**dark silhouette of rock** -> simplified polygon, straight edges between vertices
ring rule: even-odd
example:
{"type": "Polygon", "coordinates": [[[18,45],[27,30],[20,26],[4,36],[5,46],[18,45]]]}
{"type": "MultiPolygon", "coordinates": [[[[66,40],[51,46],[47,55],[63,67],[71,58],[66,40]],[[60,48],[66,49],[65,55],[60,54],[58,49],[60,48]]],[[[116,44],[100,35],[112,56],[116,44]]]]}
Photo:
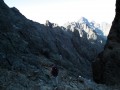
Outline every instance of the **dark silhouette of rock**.
{"type": "Polygon", "coordinates": [[[49,26],[47,27],[52,28],[58,27],[58,24],[54,23],[52,23],[48,20],[46,20],[45,26],[49,26]]]}
{"type": "Polygon", "coordinates": [[[98,83],[112,84],[112,85],[116,84],[120,84],[120,70],[119,72],[120,68],[120,12],[119,14],[120,10],[120,0],[116,0],[116,14],[114,20],[112,24],[112,27],[111,27],[109,35],[108,34],[108,39],[103,52],[99,54],[95,61],[93,63],[93,79],[98,83]]]}
{"type": "Polygon", "coordinates": [[[45,25],[51,28],[53,27],[53,23],[49,22],[49,20],[46,20],[46,24],[45,25]]]}

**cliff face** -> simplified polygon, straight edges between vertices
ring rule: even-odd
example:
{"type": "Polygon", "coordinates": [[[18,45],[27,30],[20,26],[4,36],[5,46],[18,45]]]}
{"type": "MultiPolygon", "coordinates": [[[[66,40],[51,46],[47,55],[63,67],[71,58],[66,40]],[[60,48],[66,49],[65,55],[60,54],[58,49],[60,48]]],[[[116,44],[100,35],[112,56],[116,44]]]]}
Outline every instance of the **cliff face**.
{"type": "MultiPolygon", "coordinates": [[[[45,85],[48,87],[48,86],[52,87],[52,84],[50,74],[50,69],[52,64],[55,63],[58,65],[60,73],[59,74],[59,78],[61,78],[61,84],[64,84],[60,87],[64,87],[65,80],[70,80],[69,78],[70,76],[74,77],[78,77],[80,75],[87,78],[91,78],[92,77],[91,68],[91,64],[90,62],[95,56],[98,52],[96,51],[97,46],[92,44],[89,40],[85,41],[85,39],[81,38],[78,31],[76,30],[72,32],[70,31],[64,30],[64,28],[51,23],[50,22],[46,24],[46,26],[33,21],[29,20],[23,15],[14,7],[15,8],[10,8],[5,4],[3,0],[0,0],[0,89],[3,90],[24,90],[22,89],[31,90],[47,90],[42,87],[46,88],[45,85]]],[[[76,83],[72,85],[77,85],[76,83]]],[[[54,89],[50,89],[48,90],[53,90],[54,89]]]]}
{"type": "Polygon", "coordinates": [[[95,81],[99,83],[114,84],[120,84],[120,70],[119,72],[120,68],[120,0],[116,0],[116,14],[114,20],[112,24],[112,27],[111,27],[109,35],[108,34],[108,39],[103,52],[99,54],[95,61],[94,60],[92,67],[93,65],[93,77],[95,81]]]}
{"type": "Polygon", "coordinates": [[[59,74],[60,81],[59,90],[77,90],[86,89],[102,90],[106,87],[97,85],[96,84],[89,80],[85,80],[81,76],[78,80],[78,76],[80,75],[87,78],[91,78],[91,66],[90,62],[95,56],[97,52],[96,51],[97,46],[91,43],[89,40],[85,41],[86,39],[80,37],[78,30],[74,30],[73,32],[64,30],[65,29],[57,26],[58,25],[54,25],[50,26],[50,21],[46,26],[33,21],[29,20],[23,15],[15,8],[10,8],[5,4],[3,0],[0,0],[0,89],[3,90],[53,90],[51,77],[50,76],[50,72],[51,66],[54,62],[58,65],[60,73],[59,74]],[[86,86],[86,85],[90,85],[91,86],[86,86]]]}
{"type": "MultiPolygon", "coordinates": [[[[23,15],[14,7],[15,8],[10,8],[5,4],[3,0],[1,0],[0,3],[0,53],[1,57],[0,63],[0,67],[5,68],[10,70],[19,68],[19,69],[23,68],[25,70],[21,70],[22,72],[26,72],[26,68],[31,68],[27,66],[31,63],[32,66],[35,66],[35,68],[39,68],[41,64],[40,62],[45,61],[40,59],[41,55],[42,56],[46,59],[47,59],[46,64],[47,62],[55,63],[64,68],[68,70],[68,72],[73,74],[76,76],[80,75],[85,77],[90,78],[92,77],[91,68],[91,62],[93,59],[103,47],[104,43],[99,42],[99,44],[91,43],[91,41],[81,37],[80,36],[78,31],[70,31],[65,30],[65,28],[60,27],[47,21],[46,26],[33,21],[29,20],[23,15]],[[15,67],[18,66],[17,68],[15,67]]],[[[48,67],[50,64],[48,63],[48,67]]],[[[86,37],[87,39],[87,34],[86,37]]],[[[98,41],[97,39],[96,42],[98,41]]]]}

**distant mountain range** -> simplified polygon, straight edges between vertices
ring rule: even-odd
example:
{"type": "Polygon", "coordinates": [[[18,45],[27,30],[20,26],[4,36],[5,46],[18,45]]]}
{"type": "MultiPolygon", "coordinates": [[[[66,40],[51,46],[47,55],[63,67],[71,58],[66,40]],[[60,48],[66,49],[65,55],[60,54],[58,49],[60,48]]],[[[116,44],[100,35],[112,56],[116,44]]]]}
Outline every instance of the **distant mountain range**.
{"type": "Polygon", "coordinates": [[[83,57],[85,56],[86,57],[87,55],[90,61],[93,60],[94,56],[98,54],[98,53],[102,51],[107,39],[107,35],[104,34],[104,30],[105,31],[106,31],[105,33],[109,33],[109,30],[107,29],[110,29],[110,24],[105,23],[100,25],[100,24],[95,23],[95,21],[91,22],[88,21],[85,17],[81,17],[77,22],[69,22],[67,23],[62,26],[61,27],[54,23],[52,23],[48,20],[46,20],[45,26],[46,26],[52,29],[56,29],[57,31],[57,28],[61,29],[62,31],[67,32],[67,33],[69,36],[70,39],[72,36],[72,43],[75,44],[73,43],[77,44],[74,46],[77,48],[79,48],[79,53],[83,55],[83,57]],[[92,56],[89,54],[87,54],[91,51],[88,52],[87,50],[88,48],[92,50],[91,52],[92,56]],[[84,53],[85,55],[82,54],[84,53]]]}
{"type": "Polygon", "coordinates": [[[75,29],[79,30],[81,38],[83,36],[82,31],[83,30],[87,33],[88,37],[86,38],[91,39],[89,38],[94,39],[96,38],[90,35],[94,35],[90,33],[93,32],[102,37],[105,37],[106,38],[109,32],[111,26],[112,25],[104,22],[100,24],[95,22],[96,21],[89,22],[88,19],[84,18],[86,17],[82,17],[76,22],[69,22],[64,25],[64,26],[66,29],[70,29],[72,31],[75,29]]]}

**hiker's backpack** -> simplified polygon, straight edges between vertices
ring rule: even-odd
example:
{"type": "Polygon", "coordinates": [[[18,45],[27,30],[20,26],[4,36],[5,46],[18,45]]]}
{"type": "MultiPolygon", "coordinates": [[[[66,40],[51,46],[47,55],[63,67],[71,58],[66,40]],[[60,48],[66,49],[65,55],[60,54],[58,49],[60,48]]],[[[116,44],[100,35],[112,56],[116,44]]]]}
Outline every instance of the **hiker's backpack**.
{"type": "Polygon", "coordinates": [[[55,77],[59,76],[58,75],[58,70],[57,66],[53,66],[51,72],[51,74],[55,77]]]}

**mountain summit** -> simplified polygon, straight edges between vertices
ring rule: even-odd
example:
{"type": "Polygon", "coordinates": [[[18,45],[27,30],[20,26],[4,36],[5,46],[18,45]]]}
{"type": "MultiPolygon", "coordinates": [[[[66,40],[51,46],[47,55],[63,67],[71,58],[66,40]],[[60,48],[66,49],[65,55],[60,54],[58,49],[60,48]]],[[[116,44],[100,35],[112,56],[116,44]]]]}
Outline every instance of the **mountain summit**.
{"type": "Polygon", "coordinates": [[[95,22],[96,21],[89,22],[88,19],[84,18],[86,17],[81,17],[77,22],[73,22],[69,23],[71,22],[65,24],[64,27],[73,31],[74,29],[78,29],[80,32],[82,29],[86,32],[87,32],[88,35],[89,33],[89,31],[96,33],[96,35],[98,35],[102,37],[106,38],[109,32],[109,30],[111,26],[110,24],[106,23],[105,22],[100,24],[95,22]]]}
{"type": "Polygon", "coordinates": [[[84,18],[86,17],[82,17],[76,22],[83,24],[89,24],[88,19],[84,18]]]}

